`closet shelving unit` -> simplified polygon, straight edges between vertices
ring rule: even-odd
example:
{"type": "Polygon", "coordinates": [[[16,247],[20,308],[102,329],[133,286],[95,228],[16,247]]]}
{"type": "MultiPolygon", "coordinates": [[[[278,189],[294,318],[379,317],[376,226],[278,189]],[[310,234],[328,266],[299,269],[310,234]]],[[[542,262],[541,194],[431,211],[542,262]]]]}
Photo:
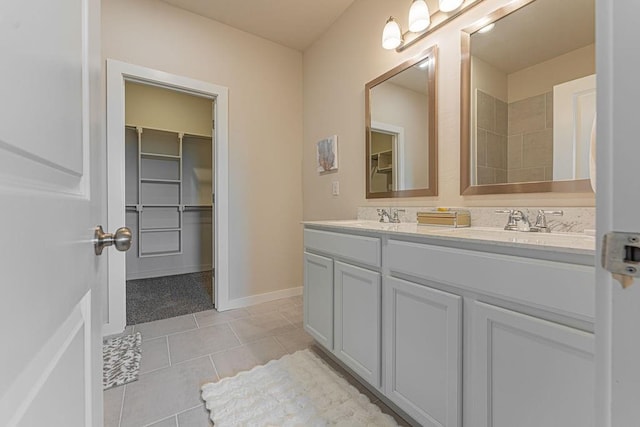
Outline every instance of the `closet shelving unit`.
{"type": "Polygon", "coordinates": [[[126,204],[127,211],[137,211],[138,255],[141,258],[183,254],[184,220],[184,212],[192,210],[212,210],[212,203],[185,203],[184,172],[183,167],[185,138],[198,138],[198,136],[186,135],[184,133],[138,127],[134,127],[137,134],[137,204],[126,204]]]}
{"type": "Polygon", "coordinates": [[[371,164],[377,164],[377,173],[393,173],[393,151],[390,149],[385,151],[376,152],[371,154],[371,164]]]}

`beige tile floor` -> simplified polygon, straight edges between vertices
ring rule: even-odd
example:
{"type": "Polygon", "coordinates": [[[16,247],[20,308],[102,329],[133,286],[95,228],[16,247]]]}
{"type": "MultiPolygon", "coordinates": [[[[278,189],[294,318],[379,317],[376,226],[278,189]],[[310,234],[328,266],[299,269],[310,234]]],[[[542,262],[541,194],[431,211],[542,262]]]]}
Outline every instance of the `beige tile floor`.
{"type": "Polygon", "coordinates": [[[105,427],[201,427],[212,426],[200,397],[200,387],[205,383],[231,376],[287,354],[306,348],[312,348],[334,368],[362,391],[385,412],[395,417],[401,425],[409,425],[383,403],[370,393],[345,371],[314,346],[312,338],[302,329],[302,297],[298,296],[222,313],[212,310],[127,327],[126,333],[141,332],[143,340],[139,380],[104,392],[105,427]]]}

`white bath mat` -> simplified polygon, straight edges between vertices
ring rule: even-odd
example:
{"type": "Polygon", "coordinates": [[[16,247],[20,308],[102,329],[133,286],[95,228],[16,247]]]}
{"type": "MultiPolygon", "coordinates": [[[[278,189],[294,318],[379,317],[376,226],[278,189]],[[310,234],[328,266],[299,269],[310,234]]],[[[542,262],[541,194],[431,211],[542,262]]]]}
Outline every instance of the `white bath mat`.
{"type": "Polygon", "coordinates": [[[254,368],[218,382],[205,384],[202,388],[202,397],[216,427],[235,426],[351,426],[398,426],[391,416],[385,414],[365,396],[329,367],[324,361],[307,349],[254,368]]]}
{"type": "Polygon", "coordinates": [[[111,339],[103,344],[103,386],[104,390],[117,386],[125,384],[129,382],[137,380],[141,356],[141,336],[140,332],[133,334],[111,339]]]}

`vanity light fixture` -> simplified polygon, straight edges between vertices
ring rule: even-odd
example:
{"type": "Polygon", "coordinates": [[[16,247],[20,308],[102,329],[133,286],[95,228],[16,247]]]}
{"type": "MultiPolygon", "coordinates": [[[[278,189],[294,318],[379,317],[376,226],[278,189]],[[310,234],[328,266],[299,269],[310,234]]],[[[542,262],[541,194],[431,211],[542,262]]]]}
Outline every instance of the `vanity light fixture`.
{"type": "Polygon", "coordinates": [[[462,4],[464,0],[439,0],[439,10],[446,13],[453,11],[459,8],[462,4]]]}
{"type": "MultiPolygon", "coordinates": [[[[429,7],[428,2],[435,2],[435,0],[411,0],[408,16],[408,30],[403,32],[397,20],[392,16],[387,20],[382,33],[382,48],[389,50],[395,50],[400,52],[411,46],[431,33],[484,0],[438,0],[439,9],[432,14],[429,7]]],[[[523,1],[527,2],[532,0],[512,0],[515,1],[523,1]]]]}
{"type": "Polygon", "coordinates": [[[409,12],[409,31],[414,32],[420,32],[428,28],[431,22],[429,9],[425,0],[413,0],[409,12]]]}
{"type": "MultiPolygon", "coordinates": [[[[421,32],[427,29],[431,22],[428,6],[425,0],[413,0],[409,12],[409,31],[416,33],[421,32]]],[[[404,41],[400,26],[392,15],[387,21],[383,30],[382,39],[382,45],[384,49],[391,50],[400,46],[404,41]]]]}
{"type": "Polygon", "coordinates": [[[382,45],[384,49],[391,50],[396,48],[401,45],[403,41],[402,32],[399,25],[393,16],[390,16],[385,25],[382,36],[382,45]]]}

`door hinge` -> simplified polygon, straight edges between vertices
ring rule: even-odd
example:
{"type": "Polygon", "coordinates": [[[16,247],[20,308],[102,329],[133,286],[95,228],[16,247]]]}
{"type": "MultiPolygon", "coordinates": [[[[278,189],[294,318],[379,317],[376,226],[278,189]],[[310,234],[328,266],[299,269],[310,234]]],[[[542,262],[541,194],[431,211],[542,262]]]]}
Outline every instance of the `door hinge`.
{"type": "Polygon", "coordinates": [[[605,235],[603,240],[602,257],[601,262],[603,268],[614,274],[614,276],[625,288],[632,284],[634,277],[640,277],[640,233],[620,232],[610,232],[605,235]]]}

